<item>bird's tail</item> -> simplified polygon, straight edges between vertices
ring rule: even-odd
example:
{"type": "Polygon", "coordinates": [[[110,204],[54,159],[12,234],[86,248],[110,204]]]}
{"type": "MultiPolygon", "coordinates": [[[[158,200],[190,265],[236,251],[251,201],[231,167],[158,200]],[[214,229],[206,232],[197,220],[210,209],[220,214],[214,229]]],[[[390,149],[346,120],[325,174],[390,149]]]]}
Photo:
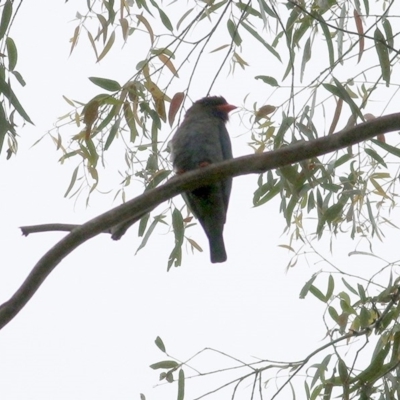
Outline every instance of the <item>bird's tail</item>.
{"type": "Polygon", "coordinates": [[[210,253],[211,262],[214,263],[219,263],[224,262],[227,260],[227,256],[226,252],[223,238],[222,234],[217,236],[211,237],[209,237],[210,253]]]}

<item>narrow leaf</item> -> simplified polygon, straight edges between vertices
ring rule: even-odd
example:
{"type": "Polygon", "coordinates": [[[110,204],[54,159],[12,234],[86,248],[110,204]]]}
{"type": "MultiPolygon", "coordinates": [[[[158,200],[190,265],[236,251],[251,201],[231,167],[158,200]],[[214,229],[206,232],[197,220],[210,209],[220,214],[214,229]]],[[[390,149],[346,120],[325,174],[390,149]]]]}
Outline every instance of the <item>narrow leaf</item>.
{"type": "Polygon", "coordinates": [[[228,30],[233,42],[234,42],[236,46],[240,46],[242,42],[242,40],[238,32],[238,28],[230,18],[227,22],[227,24],[228,30]]]}
{"type": "Polygon", "coordinates": [[[4,80],[2,76],[0,76],[0,93],[2,93],[8,98],[10,102],[20,115],[28,122],[32,124],[34,124],[33,123],[28,115],[22,106],[8,83],[4,80]]]}
{"type": "Polygon", "coordinates": [[[254,77],[256,78],[254,79],[261,80],[265,83],[271,86],[278,87],[276,86],[280,86],[279,85],[276,79],[270,76],[259,75],[254,77]]]}
{"type": "Polygon", "coordinates": [[[154,43],[154,34],[151,26],[147,20],[143,15],[136,15],[137,19],[145,26],[149,34],[152,46],[154,43]]]}
{"type": "Polygon", "coordinates": [[[116,136],[116,135],[118,132],[120,124],[120,119],[118,119],[111,128],[105,144],[104,147],[104,151],[108,150],[113,141],[116,136]]]}
{"type": "Polygon", "coordinates": [[[96,85],[106,90],[114,92],[120,90],[121,88],[120,84],[117,81],[104,78],[96,77],[89,77],[89,80],[96,85]]]}
{"type": "Polygon", "coordinates": [[[164,352],[165,354],[166,350],[165,346],[162,340],[158,335],[156,339],[155,338],[155,343],[158,348],[163,352],[164,352]]]}
{"type": "Polygon", "coordinates": [[[179,370],[178,381],[178,391],[177,400],[182,400],[184,399],[185,385],[185,377],[183,369],[181,369],[179,370]]]}
{"type": "Polygon", "coordinates": [[[242,26],[254,37],[264,46],[280,61],[281,61],[281,59],[279,53],[260,36],[260,34],[249,25],[242,21],[241,26],[242,26]]]}
{"type": "Polygon", "coordinates": [[[97,62],[104,58],[111,48],[115,40],[115,31],[113,31],[108,41],[103,50],[97,59],[97,62]]]}
{"type": "Polygon", "coordinates": [[[163,63],[163,64],[167,66],[167,68],[171,71],[174,76],[178,77],[178,73],[173,64],[171,60],[171,57],[169,57],[164,54],[159,54],[158,57],[163,63]]]}
{"type": "Polygon", "coordinates": [[[180,365],[175,361],[171,360],[165,360],[167,361],[163,361],[155,363],[151,365],[150,364],[150,368],[155,369],[170,369],[175,368],[180,365]]]}
{"type": "Polygon", "coordinates": [[[14,70],[17,63],[18,58],[18,54],[17,49],[15,43],[12,38],[8,37],[7,36],[6,43],[8,59],[8,67],[10,71],[14,70]]]}
{"type": "Polygon", "coordinates": [[[343,103],[343,99],[339,98],[338,97],[334,114],[331,124],[331,125],[329,129],[328,134],[329,135],[334,133],[338,122],[340,117],[341,112],[343,103]]]}
{"type": "Polygon", "coordinates": [[[177,92],[173,97],[170,104],[168,116],[168,120],[171,127],[172,126],[175,120],[176,115],[181,106],[182,103],[184,99],[184,93],[182,92],[177,92]]]}
{"type": "Polygon", "coordinates": [[[385,82],[388,87],[390,83],[390,66],[389,53],[385,38],[381,31],[377,27],[374,33],[375,46],[378,56],[381,68],[382,77],[385,82]]]}
{"type": "Polygon", "coordinates": [[[369,148],[366,148],[365,151],[368,155],[380,164],[386,168],[387,168],[387,166],[385,162],[381,156],[374,150],[369,148]]]}
{"type": "Polygon", "coordinates": [[[72,189],[76,181],[77,176],[79,168],[79,166],[77,166],[74,170],[72,175],[71,180],[66,192],[65,191],[64,197],[67,197],[69,193],[72,189]]]}
{"type": "Polygon", "coordinates": [[[354,9],[354,17],[356,24],[357,31],[359,35],[359,40],[358,38],[359,43],[359,47],[358,62],[359,63],[363,54],[364,50],[364,45],[365,45],[363,25],[361,17],[356,9],[354,9]]]}
{"type": "Polygon", "coordinates": [[[7,30],[8,29],[12,14],[12,2],[11,0],[7,0],[4,5],[2,14],[0,22],[0,40],[3,38],[7,30]]]}
{"type": "Polygon", "coordinates": [[[305,45],[303,53],[302,61],[301,66],[300,78],[300,82],[302,82],[304,75],[305,68],[306,64],[311,58],[311,42],[310,38],[308,38],[305,45]]]}
{"type": "Polygon", "coordinates": [[[329,60],[331,68],[335,67],[334,66],[334,49],[330,32],[328,27],[325,21],[321,15],[319,15],[319,22],[321,27],[327,44],[328,50],[329,60]]]}
{"type": "Polygon", "coordinates": [[[400,157],[400,149],[392,146],[384,142],[379,141],[374,139],[372,139],[372,142],[392,154],[396,156],[396,157],[400,157]]]}

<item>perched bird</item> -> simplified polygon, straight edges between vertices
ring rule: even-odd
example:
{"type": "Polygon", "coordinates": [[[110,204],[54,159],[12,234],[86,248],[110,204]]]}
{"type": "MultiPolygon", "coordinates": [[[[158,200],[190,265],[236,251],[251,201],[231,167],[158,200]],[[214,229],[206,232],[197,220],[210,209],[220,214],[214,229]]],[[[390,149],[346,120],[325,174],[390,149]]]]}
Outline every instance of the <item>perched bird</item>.
{"type": "MultiPolygon", "coordinates": [[[[177,130],[171,141],[171,157],[175,171],[179,174],[225,160],[232,158],[231,142],[225,125],[229,118],[228,113],[237,107],[228,104],[224,97],[206,97],[195,102],[188,110],[182,123],[177,130]]],[[[218,182],[185,193],[184,197],[193,214],[200,222],[209,240],[211,263],[225,262],[227,258],[223,237],[223,232],[232,184],[232,178],[226,178],[218,182]]]]}

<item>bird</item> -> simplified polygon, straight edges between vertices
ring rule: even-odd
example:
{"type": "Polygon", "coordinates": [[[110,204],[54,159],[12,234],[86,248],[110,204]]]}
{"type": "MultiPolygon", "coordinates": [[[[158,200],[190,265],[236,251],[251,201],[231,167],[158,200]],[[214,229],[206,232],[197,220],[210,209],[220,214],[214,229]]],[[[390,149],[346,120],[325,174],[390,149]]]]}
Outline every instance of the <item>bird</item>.
{"type": "MultiPolygon", "coordinates": [[[[228,103],[222,96],[209,96],[196,101],[187,111],[183,120],[174,135],[170,143],[172,164],[176,173],[180,174],[233,158],[230,138],[225,125],[229,119],[229,113],[237,107],[228,103]]],[[[203,186],[182,195],[192,213],[199,221],[209,241],[211,263],[219,263],[227,261],[227,256],[223,237],[223,233],[232,185],[232,178],[224,178],[223,180],[203,186]]]]}

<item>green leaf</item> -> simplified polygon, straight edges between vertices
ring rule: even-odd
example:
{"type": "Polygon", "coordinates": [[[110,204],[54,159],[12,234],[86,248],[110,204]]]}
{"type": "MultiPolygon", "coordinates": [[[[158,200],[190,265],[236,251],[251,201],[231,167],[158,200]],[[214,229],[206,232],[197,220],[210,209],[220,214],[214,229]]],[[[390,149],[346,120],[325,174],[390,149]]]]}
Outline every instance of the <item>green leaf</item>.
{"type": "Polygon", "coordinates": [[[347,383],[348,379],[349,376],[347,367],[343,360],[341,359],[339,359],[338,366],[340,379],[343,384],[347,383]]]}
{"type": "Polygon", "coordinates": [[[262,44],[266,47],[268,51],[272,53],[280,62],[281,60],[279,53],[270,45],[250,26],[244,22],[242,20],[241,24],[246,30],[262,44]]]}
{"type": "Polygon", "coordinates": [[[259,79],[263,81],[265,83],[271,86],[278,87],[276,86],[280,86],[279,85],[276,79],[270,76],[261,75],[255,76],[255,79],[259,79]]]}
{"type": "Polygon", "coordinates": [[[183,242],[185,229],[184,228],[183,218],[181,213],[176,207],[172,214],[172,225],[174,233],[175,239],[175,245],[169,257],[167,270],[169,270],[174,262],[176,268],[181,265],[182,255],[182,250],[181,250],[183,242]]]}
{"type": "Polygon", "coordinates": [[[157,224],[160,220],[159,218],[154,218],[153,222],[152,223],[146,233],[142,241],[135,254],[137,254],[139,250],[146,246],[147,242],[155,228],[157,224]]]}
{"type": "Polygon", "coordinates": [[[286,116],[284,116],[282,120],[281,124],[277,133],[274,140],[274,149],[276,149],[280,147],[283,141],[283,138],[287,130],[292,126],[295,121],[295,118],[286,116]]]}
{"type": "Polygon", "coordinates": [[[342,277],[342,281],[347,288],[347,289],[351,290],[349,291],[356,295],[358,295],[358,292],[343,278],[342,277]]]}
{"type": "Polygon", "coordinates": [[[136,126],[134,115],[130,105],[128,102],[125,102],[123,106],[124,116],[130,131],[130,140],[133,144],[138,136],[138,132],[136,126]]]}
{"type": "Polygon", "coordinates": [[[310,288],[310,291],[316,298],[325,303],[327,302],[327,300],[323,293],[316,287],[313,284],[310,288]]]}
{"type": "Polygon", "coordinates": [[[117,119],[113,125],[110,130],[110,132],[106,140],[104,147],[104,151],[108,150],[113,141],[115,137],[118,132],[120,124],[120,119],[117,119]]]}
{"type": "Polygon", "coordinates": [[[301,65],[300,78],[300,82],[304,81],[303,80],[306,63],[311,59],[311,42],[310,38],[308,38],[304,47],[303,56],[301,65]]]}
{"type": "Polygon", "coordinates": [[[234,42],[236,46],[240,46],[242,42],[242,40],[238,32],[238,28],[230,18],[227,22],[227,26],[228,30],[233,42],[234,42]]]}
{"type": "Polygon", "coordinates": [[[66,192],[65,191],[64,197],[67,197],[69,193],[72,189],[76,181],[77,176],[79,168],[79,166],[77,166],[74,170],[73,174],[72,175],[71,180],[66,192]]]}
{"type": "Polygon", "coordinates": [[[388,152],[396,156],[396,157],[400,157],[400,149],[396,147],[394,147],[386,143],[379,141],[375,139],[372,139],[372,142],[377,145],[379,146],[388,152]]]}
{"type": "Polygon", "coordinates": [[[178,381],[178,391],[177,400],[182,400],[184,399],[185,387],[185,377],[183,369],[181,369],[179,370],[178,381]]]}
{"type": "Polygon", "coordinates": [[[166,350],[165,346],[162,340],[158,335],[156,339],[155,338],[155,343],[158,348],[163,352],[164,352],[165,354],[166,350]]]}
{"type": "Polygon", "coordinates": [[[155,363],[151,365],[150,364],[150,368],[155,369],[170,369],[175,368],[180,365],[176,361],[170,360],[165,360],[167,361],[163,361],[155,363]]]}
{"type": "MultiPolygon", "coordinates": [[[[387,42],[390,47],[393,48],[394,44],[394,38],[392,28],[390,23],[388,19],[386,18],[384,18],[382,23],[385,33],[387,42]]],[[[393,49],[389,49],[389,52],[393,51],[391,50],[393,49]]]]}
{"type": "Polygon", "coordinates": [[[330,66],[332,69],[334,66],[334,49],[331,37],[331,34],[328,27],[325,22],[325,21],[321,15],[318,15],[318,20],[322,29],[326,42],[328,49],[329,60],[330,66]]]}
{"type": "Polygon", "coordinates": [[[300,299],[304,299],[305,297],[308,293],[313,283],[317,277],[317,274],[313,274],[313,275],[306,283],[301,290],[299,297],[300,299]]]}
{"type": "Polygon", "coordinates": [[[168,17],[165,13],[157,4],[154,0],[150,0],[151,4],[158,10],[160,18],[163,24],[168,30],[172,32],[173,30],[172,24],[171,23],[168,17]]]}
{"type": "Polygon", "coordinates": [[[89,80],[96,85],[104,89],[112,92],[119,91],[121,88],[120,84],[117,81],[104,78],[96,77],[89,77],[89,80]]]}
{"type": "Polygon", "coordinates": [[[150,215],[150,213],[146,213],[140,220],[138,231],[138,236],[141,237],[142,237],[146,229],[147,225],[150,215]]]}
{"type": "Polygon", "coordinates": [[[2,121],[2,123],[0,125],[0,154],[3,146],[4,140],[9,130],[9,124],[7,120],[6,121],[6,116],[3,107],[1,102],[0,105],[0,121],[2,121]]]}
{"type": "Polygon", "coordinates": [[[33,123],[28,115],[20,103],[10,86],[4,79],[1,75],[0,78],[0,93],[2,93],[8,98],[10,102],[19,114],[28,122],[32,124],[34,124],[33,123]]]}
{"type": "Polygon", "coordinates": [[[8,67],[10,71],[14,70],[17,63],[18,58],[18,54],[17,49],[15,43],[12,38],[8,37],[7,36],[6,43],[8,59],[8,67]]]}
{"type": "Polygon", "coordinates": [[[3,38],[7,30],[8,29],[12,14],[12,2],[11,0],[7,0],[4,5],[2,14],[0,22],[0,40],[3,38]]]}
{"type": "Polygon", "coordinates": [[[21,74],[17,71],[11,71],[12,73],[21,85],[22,86],[24,87],[26,84],[26,83],[23,78],[21,74]]]}
{"type": "Polygon", "coordinates": [[[389,53],[385,38],[381,31],[377,27],[374,33],[375,46],[378,56],[381,68],[382,77],[385,82],[388,87],[390,83],[390,66],[389,53]]]}
{"type": "Polygon", "coordinates": [[[328,311],[332,319],[337,323],[339,323],[339,316],[337,312],[334,307],[330,306],[329,305],[328,311]]]}
{"type": "Polygon", "coordinates": [[[336,96],[340,98],[344,101],[350,106],[351,110],[354,115],[358,115],[363,121],[365,119],[364,118],[360,110],[351,98],[349,94],[341,83],[334,77],[333,78],[335,85],[327,84],[323,84],[324,88],[336,96]]]}
{"type": "Polygon", "coordinates": [[[104,47],[100,55],[98,56],[97,61],[98,62],[106,56],[106,55],[112,47],[113,44],[115,40],[115,31],[113,31],[108,41],[104,47]]]}
{"type": "Polygon", "coordinates": [[[327,292],[325,296],[326,301],[329,301],[333,293],[335,285],[334,282],[333,276],[330,273],[328,281],[328,287],[327,292]]]}
{"type": "Polygon", "coordinates": [[[367,298],[366,299],[366,295],[364,287],[360,284],[359,283],[357,284],[358,290],[358,294],[359,292],[360,299],[362,303],[365,303],[367,298]]]}

